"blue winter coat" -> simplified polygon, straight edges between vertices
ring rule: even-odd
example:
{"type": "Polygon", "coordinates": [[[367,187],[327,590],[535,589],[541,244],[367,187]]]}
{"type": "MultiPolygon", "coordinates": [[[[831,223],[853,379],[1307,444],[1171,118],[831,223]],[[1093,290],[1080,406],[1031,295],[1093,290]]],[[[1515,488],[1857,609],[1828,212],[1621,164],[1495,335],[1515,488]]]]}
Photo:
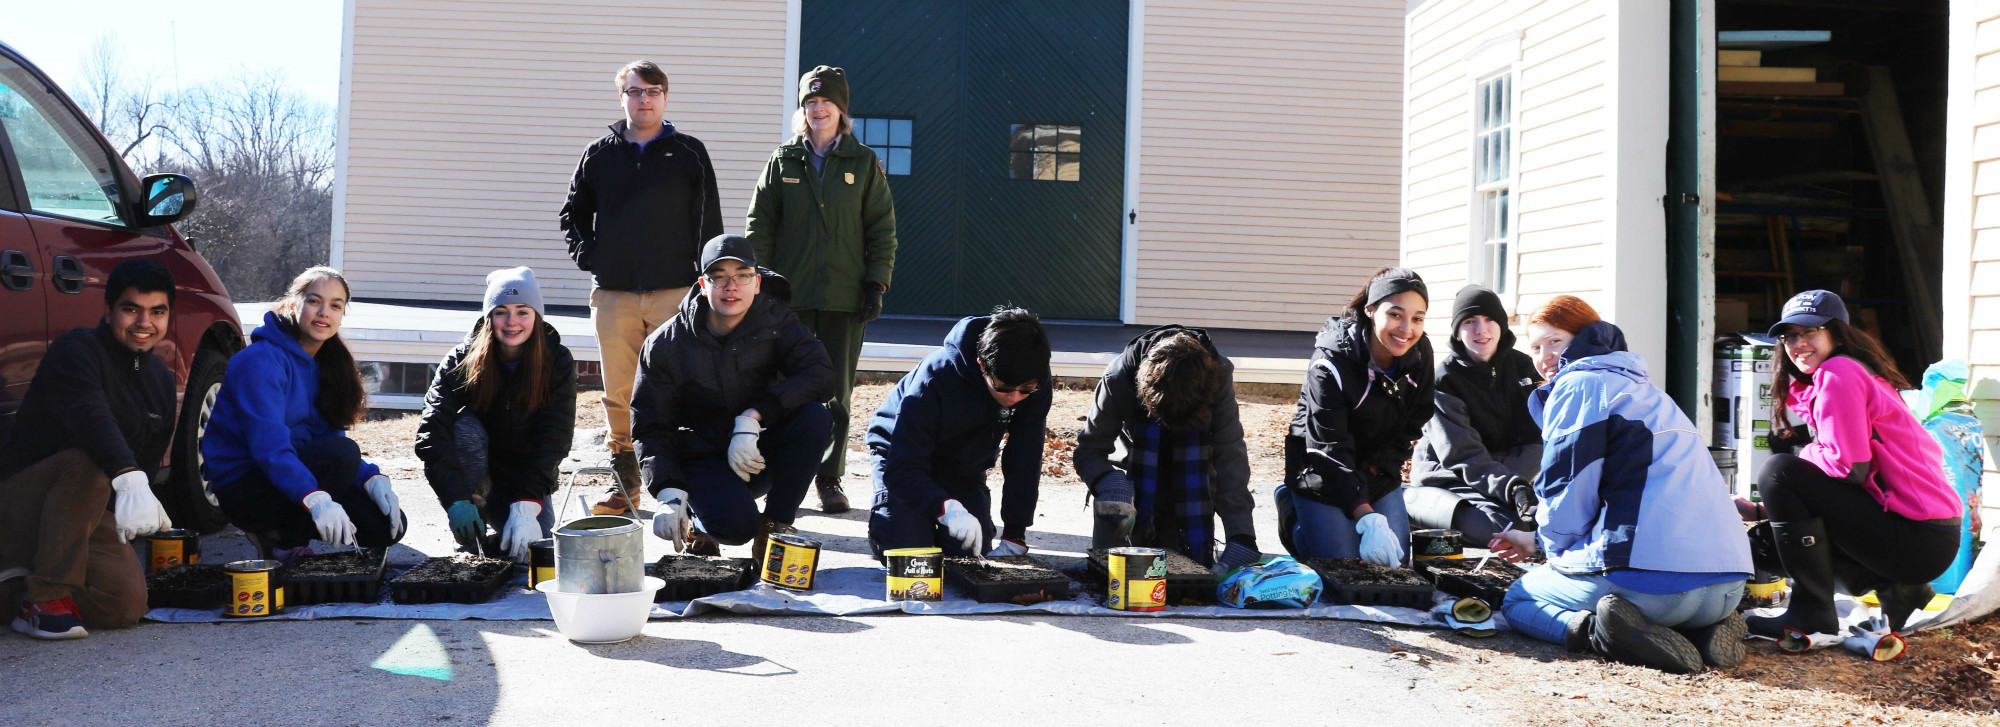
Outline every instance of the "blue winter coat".
{"type": "MultiPolygon", "coordinates": [[[[307,355],[294,336],[281,329],[275,313],[267,312],[261,325],[252,332],[252,344],[232,357],[202,442],[204,474],[217,490],[232,486],[255,468],[292,500],[298,501],[319,488],[315,477],[297,457],[296,448],[325,437],[345,437],[345,433],[323,418],[316,407],[319,386],[316,360],[307,355]]],[[[377,466],[363,460],[356,484],[379,473],[377,466]]]]}
{"type": "Polygon", "coordinates": [[[1649,383],[1643,358],[1627,351],[1621,331],[1607,322],[1586,326],[1564,352],[1558,374],[1529,398],[1530,411],[1542,428],[1545,444],[1541,470],[1534,487],[1542,505],[1537,514],[1538,534],[1548,562],[1560,572],[1582,575],[1625,569],[1705,573],[1750,573],[1753,569],[1747,537],[1727,487],[1693,424],[1664,393],[1649,383]]]}
{"type": "MultiPolygon", "coordinates": [[[[866,436],[888,494],[922,513],[941,516],[945,500],[966,498],[976,488],[984,501],[987,471],[1000,461],[1003,476],[1001,537],[1020,541],[1033,519],[1038,492],[1047,417],[1052,401],[1053,377],[1043,376],[1036,391],[1004,414],[974,356],[978,340],[990,319],[970,316],[959,321],[939,348],[899,381],[876,412],[866,436]],[[1003,436],[1010,437],[1003,457],[1000,451],[1003,436]]],[[[962,501],[975,514],[984,509],[962,501]]]]}

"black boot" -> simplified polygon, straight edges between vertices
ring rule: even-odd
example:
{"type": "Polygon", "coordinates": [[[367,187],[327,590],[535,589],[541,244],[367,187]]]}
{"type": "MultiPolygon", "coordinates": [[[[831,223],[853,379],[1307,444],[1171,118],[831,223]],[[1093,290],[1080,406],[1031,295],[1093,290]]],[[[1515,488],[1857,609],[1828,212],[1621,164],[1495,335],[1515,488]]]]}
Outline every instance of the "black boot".
{"type": "Polygon", "coordinates": [[[1692,629],[1675,629],[1693,644],[1705,664],[1711,667],[1728,669],[1740,665],[1745,657],[1745,640],[1748,634],[1747,625],[1740,613],[1732,610],[1724,620],[1706,626],[1692,629]]]}
{"type": "Polygon", "coordinates": [[[1602,597],[1597,606],[1594,627],[1590,635],[1590,643],[1598,654],[1618,661],[1645,666],[1676,674],[1698,673],[1703,667],[1702,656],[1691,641],[1674,630],[1648,622],[1636,606],[1615,594],[1602,597]]]}
{"type": "Polygon", "coordinates": [[[1929,603],[1936,595],[1928,583],[1917,584],[1899,584],[1878,586],[1875,591],[1880,606],[1880,610],[1892,631],[1902,633],[1911,614],[1929,603]]]}
{"type": "Polygon", "coordinates": [[[1774,522],[1772,526],[1779,555],[1792,581],[1792,591],[1788,608],[1782,615],[1768,617],[1752,616],[1746,620],[1750,633],[1774,639],[1782,638],[1784,629],[1789,626],[1807,634],[1833,634],[1839,631],[1838,613],[1835,607],[1831,543],[1827,540],[1822,519],[1814,518],[1795,522],[1774,522]]]}

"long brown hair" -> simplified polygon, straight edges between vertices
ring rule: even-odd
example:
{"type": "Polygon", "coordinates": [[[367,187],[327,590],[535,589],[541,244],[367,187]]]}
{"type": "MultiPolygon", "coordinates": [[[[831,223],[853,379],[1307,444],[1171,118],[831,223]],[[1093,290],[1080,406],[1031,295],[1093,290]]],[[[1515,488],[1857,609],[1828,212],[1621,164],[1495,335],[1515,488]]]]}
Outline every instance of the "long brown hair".
{"type": "MultiPolygon", "coordinates": [[[[474,409],[481,412],[490,411],[503,392],[507,379],[502,361],[504,348],[496,328],[491,324],[491,310],[475,327],[484,329],[485,335],[474,336],[466,354],[457,368],[463,379],[463,390],[470,393],[474,409]]],[[[535,412],[546,403],[550,392],[549,356],[545,325],[540,315],[536,312],[529,339],[525,344],[518,365],[519,380],[513,391],[512,402],[522,413],[535,412]]]]}
{"type": "MultiPolygon", "coordinates": [[[[1839,319],[1831,319],[1823,326],[1834,343],[1833,356],[1845,356],[1861,364],[1873,374],[1884,379],[1897,391],[1915,388],[1896,366],[1893,358],[1879,341],[1867,332],[1839,319]]],[[[1773,423],[1776,435],[1787,440],[1795,435],[1786,410],[1786,404],[1793,381],[1810,381],[1811,377],[1797,369],[1781,339],[1776,354],[1777,364],[1773,380],[1773,423]]],[[[1798,328],[1792,325],[1786,331],[1798,328]]]]}
{"type": "MultiPolygon", "coordinates": [[[[360,420],[365,410],[365,393],[357,362],[340,336],[337,334],[322,344],[314,357],[318,370],[319,391],[315,404],[321,416],[338,429],[350,429],[360,420]]],[[[298,315],[299,307],[303,304],[307,289],[314,284],[326,280],[338,281],[351,305],[351,287],[339,271],[327,266],[316,266],[306,270],[294,278],[274,309],[282,330],[296,339],[301,331],[298,315]]]]}

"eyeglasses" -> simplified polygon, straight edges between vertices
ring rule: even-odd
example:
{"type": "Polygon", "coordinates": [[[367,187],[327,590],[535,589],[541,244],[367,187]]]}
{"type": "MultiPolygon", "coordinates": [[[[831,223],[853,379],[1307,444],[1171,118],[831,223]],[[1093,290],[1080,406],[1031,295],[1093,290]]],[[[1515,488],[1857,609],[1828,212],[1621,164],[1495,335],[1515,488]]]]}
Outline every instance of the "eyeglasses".
{"type": "Polygon", "coordinates": [[[1019,388],[1004,388],[996,382],[998,380],[988,376],[987,381],[991,389],[996,393],[1005,395],[1010,394],[1016,394],[1025,396],[1035,394],[1038,390],[1038,384],[1032,384],[1024,385],[1019,388]]]}
{"type": "Polygon", "coordinates": [[[713,274],[704,276],[710,286],[719,288],[728,286],[733,283],[734,287],[746,287],[760,276],[756,271],[747,271],[731,275],[723,274],[713,274]]]}
{"type": "Polygon", "coordinates": [[[1780,334],[1779,339],[1787,347],[1794,345],[1804,339],[1815,335],[1824,330],[1822,327],[1811,327],[1809,328],[1799,328],[1787,333],[1780,334]]]}
{"type": "Polygon", "coordinates": [[[667,91],[661,87],[635,88],[624,88],[621,93],[628,98],[635,98],[641,95],[651,98],[657,98],[663,96],[667,91]]]}

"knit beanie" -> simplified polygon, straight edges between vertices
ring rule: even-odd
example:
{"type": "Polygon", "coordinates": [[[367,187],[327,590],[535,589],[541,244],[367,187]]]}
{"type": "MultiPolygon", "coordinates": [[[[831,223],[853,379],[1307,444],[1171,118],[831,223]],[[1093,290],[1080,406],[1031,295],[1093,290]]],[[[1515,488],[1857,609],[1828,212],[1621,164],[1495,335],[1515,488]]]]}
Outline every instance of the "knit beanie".
{"type": "Polygon", "coordinates": [[[1451,331],[1454,336],[1461,325],[1472,316],[1483,315],[1505,327],[1507,322],[1507,314],[1499,296],[1493,291],[1481,285],[1467,285],[1457,293],[1454,305],[1451,331]]]}
{"type": "Polygon", "coordinates": [[[849,90],[844,69],[822,65],[803,75],[800,80],[799,101],[801,107],[809,97],[820,96],[834,103],[845,113],[849,110],[849,90]]]}
{"type": "Polygon", "coordinates": [[[484,312],[491,312],[494,308],[507,304],[524,304],[534,310],[539,317],[547,318],[535,273],[530,268],[523,266],[490,272],[486,278],[487,286],[484,297],[484,312]]]}

